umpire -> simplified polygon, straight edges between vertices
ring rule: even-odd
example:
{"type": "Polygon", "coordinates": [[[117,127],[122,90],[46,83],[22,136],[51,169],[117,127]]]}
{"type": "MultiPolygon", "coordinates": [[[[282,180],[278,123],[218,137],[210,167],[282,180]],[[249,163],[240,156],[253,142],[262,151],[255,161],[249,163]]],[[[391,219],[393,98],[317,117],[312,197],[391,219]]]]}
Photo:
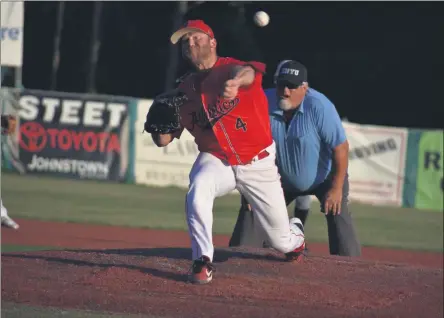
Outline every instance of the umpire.
{"type": "MultiPolygon", "coordinates": [[[[296,61],[286,60],[279,64],[275,73],[275,79],[277,103],[271,103],[270,115],[273,137],[277,144],[277,158],[287,205],[298,196],[312,194],[316,196],[321,203],[321,211],[325,213],[328,227],[329,244],[330,254],[345,256],[361,256],[361,248],[357,238],[348,204],[349,187],[348,172],[348,157],[349,145],[340,118],[334,105],[326,96],[308,86],[307,77],[307,71],[304,65],[296,61]]],[[[305,221],[306,216],[295,216],[305,221]]]]}
{"type": "MultiPolygon", "coordinates": [[[[308,86],[306,69],[301,63],[286,59],[279,64],[274,75],[275,91],[275,99],[268,93],[272,132],[277,148],[277,162],[287,205],[299,197],[309,195],[315,195],[321,203],[321,212],[325,212],[328,228],[330,254],[345,256],[361,256],[361,248],[354,227],[348,204],[349,187],[348,172],[348,157],[349,145],[340,118],[334,105],[325,95],[308,86]]],[[[309,210],[295,209],[295,214],[304,224],[309,210]]]]}

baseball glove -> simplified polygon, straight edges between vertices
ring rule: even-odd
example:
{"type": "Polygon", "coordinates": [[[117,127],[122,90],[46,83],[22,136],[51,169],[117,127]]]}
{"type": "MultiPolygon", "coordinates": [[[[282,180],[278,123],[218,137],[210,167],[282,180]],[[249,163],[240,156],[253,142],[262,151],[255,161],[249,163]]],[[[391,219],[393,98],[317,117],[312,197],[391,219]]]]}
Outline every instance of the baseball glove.
{"type": "Polygon", "coordinates": [[[2,134],[10,134],[14,132],[15,132],[17,125],[17,121],[15,117],[11,115],[1,115],[1,122],[2,134]]]}
{"type": "Polygon", "coordinates": [[[150,133],[157,133],[164,134],[173,133],[181,129],[180,119],[181,121],[180,112],[180,108],[188,99],[186,95],[178,90],[174,90],[160,95],[155,98],[147,114],[145,123],[144,124],[144,130],[150,133]]]}

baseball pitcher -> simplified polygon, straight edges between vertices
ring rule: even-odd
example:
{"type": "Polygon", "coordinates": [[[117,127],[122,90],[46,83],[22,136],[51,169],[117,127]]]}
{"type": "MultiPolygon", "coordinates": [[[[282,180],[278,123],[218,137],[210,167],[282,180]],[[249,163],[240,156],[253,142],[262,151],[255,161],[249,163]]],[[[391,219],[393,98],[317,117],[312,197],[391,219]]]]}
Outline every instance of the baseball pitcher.
{"type": "Polygon", "coordinates": [[[180,138],[182,132],[186,128],[193,136],[200,152],[190,172],[190,182],[185,204],[188,227],[191,243],[193,265],[190,275],[190,282],[204,284],[212,280],[214,269],[213,261],[214,248],[212,240],[213,204],[216,197],[221,197],[236,189],[248,200],[254,211],[258,229],[273,248],[285,254],[289,261],[297,259],[304,250],[305,242],[302,224],[299,219],[294,218],[289,221],[285,201],[275,160],[276,148],[271,135],[267,98],[262,88],[262,78],[265,71],[265,65],[258,62],[244,62],[228,57],[219,57],[216,52],[217,42],[211,28],[201,20],[190,20],[170,37],[173,44],[180,43],[183,57],[193,65],[196,71],[183,77],[177,90],[164,94],[156,98],[148,113],[144,128],[150,133],[155,144],[160,147],[166,146],[176,138],[180,138]]]}

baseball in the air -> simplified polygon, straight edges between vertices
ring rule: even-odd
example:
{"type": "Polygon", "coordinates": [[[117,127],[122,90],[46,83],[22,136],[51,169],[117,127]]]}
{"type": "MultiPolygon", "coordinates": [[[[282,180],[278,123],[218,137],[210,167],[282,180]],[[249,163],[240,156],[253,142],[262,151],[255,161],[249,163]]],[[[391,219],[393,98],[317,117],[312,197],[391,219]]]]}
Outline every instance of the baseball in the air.
{"type": "Polygon", "coordinates": [[[259,11],[255,13],[254,17],[254,21],[257,26],[262,27],[267,26],[270,20],[270,19],[269,15],[265,12],[263,11],[259,11]]]}

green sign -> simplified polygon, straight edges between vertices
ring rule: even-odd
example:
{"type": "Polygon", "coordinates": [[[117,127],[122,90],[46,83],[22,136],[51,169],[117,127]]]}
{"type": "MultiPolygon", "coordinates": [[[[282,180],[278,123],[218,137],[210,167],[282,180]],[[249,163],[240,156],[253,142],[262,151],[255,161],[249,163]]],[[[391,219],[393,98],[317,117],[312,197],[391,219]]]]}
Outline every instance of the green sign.
{"type": "Polygon", "coordinates": [[[444,186],[443,173],[444,150],[443,152],[444,133],[441,131],[430,131],[426,132],[422,132],[419,144],[419,152],[417,176],[415,206],[420,209],[429,209],[443,211],[443,191],[444,186]]]}

